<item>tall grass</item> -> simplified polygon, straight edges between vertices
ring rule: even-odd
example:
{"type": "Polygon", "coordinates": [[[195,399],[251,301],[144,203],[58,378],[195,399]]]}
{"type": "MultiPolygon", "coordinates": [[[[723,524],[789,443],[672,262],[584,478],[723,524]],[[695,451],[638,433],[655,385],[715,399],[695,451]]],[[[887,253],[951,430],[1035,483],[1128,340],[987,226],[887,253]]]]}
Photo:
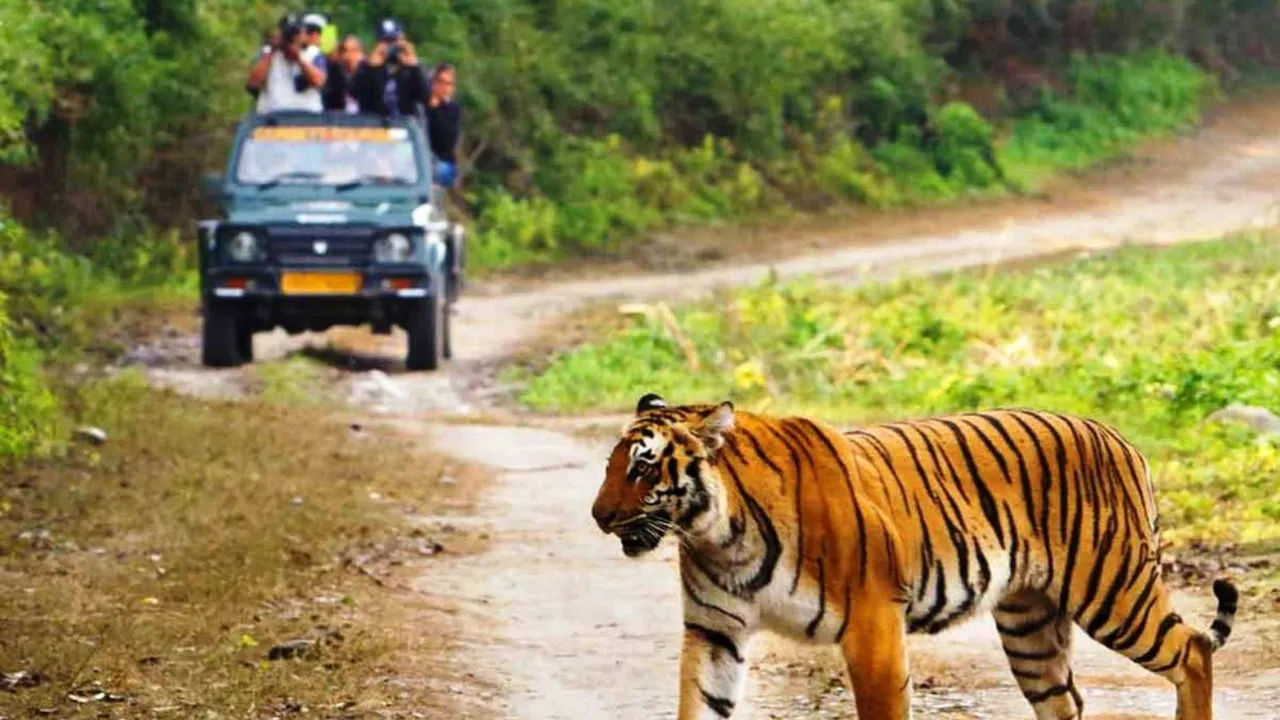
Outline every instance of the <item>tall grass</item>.
{"type": "Polygon", "coordinates": [[[539,367],[510,373],[527,381],[520,400],[535,410],[576,411],[628,410],[643,392],[656,391],[676,402],[732,398],[744,406],[813,413],[835,421],[860,422],[1008,405],[1031,406],[1090,415],[1118,425],[1154,458],[1176,536],[1219,537],[1238,532],[1243,539],[1280,536],[1280,511],[1271,480],[1280,469],[1280,450],[1237,427],[1205,422],[1210,413],[1235,401],[1280,409],[1280,260],[1274,235],[1200,244],[1164,250],[1131,249],[1049,267],[998,274],[969,273],[902,281],[847,292],[803,282],[760,285],[677,310],[678,334],[658,318],[634,318],[539,367]]]}

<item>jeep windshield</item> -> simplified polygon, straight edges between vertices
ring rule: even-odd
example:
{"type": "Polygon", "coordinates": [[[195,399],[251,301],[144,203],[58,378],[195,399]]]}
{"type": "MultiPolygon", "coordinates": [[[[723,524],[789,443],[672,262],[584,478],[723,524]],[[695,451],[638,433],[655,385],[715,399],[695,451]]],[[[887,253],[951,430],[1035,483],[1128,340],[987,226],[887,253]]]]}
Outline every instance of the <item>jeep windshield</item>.
{"type": "Polygon", "coordinates": [[[235,168],[235,182],[266,189],[280,185],[300,184],[351,187],[366,184],[404,185],[419,182],[420,170],[409,133],[406,129],[393,127],[352,127],[317,125],[276,125],[256,127],[243,143],[235,168]]]}

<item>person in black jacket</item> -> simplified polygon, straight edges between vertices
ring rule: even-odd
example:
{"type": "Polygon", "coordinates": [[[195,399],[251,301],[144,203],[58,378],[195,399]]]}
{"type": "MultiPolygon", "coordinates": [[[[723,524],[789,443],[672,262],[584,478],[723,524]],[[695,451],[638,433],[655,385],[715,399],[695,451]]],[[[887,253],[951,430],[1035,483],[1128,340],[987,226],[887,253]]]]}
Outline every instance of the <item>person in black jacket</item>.
{"type": "Polygon", "coordinates": [[[435,181],[445,188],[453,187],[456,181],[456,149],[460,133],[461,110],[453,98],[455,86],[455,69],[451,63],[441,63],[434,68],[425,110],[426,122],[431,150],[434,157],[435,181]]]}
{"type": "Polygon", "coordinates": [[[354,78],[355,97],[361,112],[393,117],[404,116],[416,116],[428,100],[427,80],[419,64],[413,45],[405,39],[397,22],[388,18],[379,25],[377,43],[362,66],[357,71],[354,78]]]}
{"type": "Polygon", "coordinates": [[[328,66],[326,84],[323,90],[324,106],[326,110],[350,113],[360,112],[359,103],[355,96],[354,77],[364,62],[364,52],[360,40],[354,35],[347,35],[339,44],[328,66]]]}

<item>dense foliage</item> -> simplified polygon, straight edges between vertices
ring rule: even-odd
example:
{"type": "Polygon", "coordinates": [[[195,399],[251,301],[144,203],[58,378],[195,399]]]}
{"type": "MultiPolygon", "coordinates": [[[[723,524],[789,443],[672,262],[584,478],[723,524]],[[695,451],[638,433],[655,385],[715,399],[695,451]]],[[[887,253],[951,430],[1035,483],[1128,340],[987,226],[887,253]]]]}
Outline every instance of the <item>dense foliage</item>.
{"type": "Polygon", "coordinates": [[[675,402],[733,399],[746,408],[811,412],[828,419],[858,421],[1015,405],[1083,413],[1118,425],[1157,461],[1157,475],[1175,525],[1194,525],[1194,532],[1275,533],[1280,514],[1272,479],[1280,469],[1280,449],[1269,443],[1253,443],[1249,431],[1205,422],[1211,413],[1235,402],[1280,409],[1280,268],[1275,237],[1200,244],[1165,250],[1132,249],[1035,270],[997,274],[964,273],[948,278],[911,279],[849,291],[803,283],[767,283],[675,311],[674,324],[657,314],[634,319],[600,341],[571,350],[531,376],[521,399],[530,407],[563,411],[631,408],[642,393],[656,390],[675,402]]]}
{"type": "MultiPolygon", "coordinates": [[[[1133,136],[1195,116],[1202,77],[1181,56],[1223,73],[1235,64],[1267,62],[1277,23],[1268,3],[1251,0],[1041,0],[1024,4],[990,0],[799,0],[668,3],[623,0],[386,0],[343,3],[319,0],[309,5],[329,12],[341,31],[367,36],[376,17],[400,17],[425,60],[457,62],[466,120],[463,150],[468,209],[479,223],[477,262],[503,264],[554,257],[567,251],[607,250],[636,233],[670,223],[715,221],[847,201],[882,204],[944,200],[966,192],[1018,186],[1046,167],[1086,163],[1133,136]],[[1023,116],[1006,151],[988,122],[996,111],[1023,116]],[[1126,61],[1096,55],[1148,50],[1167,52],[1126,61]],[[969,90],[1002,88],[985,100],[969,90]],[[1069,62],[1075,50],[1094,60],[1069,62]]],[[[218,168],[230,128],[249,103],[241,84],[254,46],[286,4],[275,0],[15,0],[0,4],[0,187],[21,219],[56,224],[79,250],[103,234],[127,257],[138,244],[158,242],[145,226],[188,228],[199,207],[198,175],[218,168]]]]}
{"type": "Polygon", "coordinates": [[[60,417],[54,397],[38,373],[38,355],[28,344],[17,337],[13,331],[5,307],[5,296],[0,293],[0,469],[6,468],[12,461],[43,452],[53,446],[58,436],[60,417]]]}

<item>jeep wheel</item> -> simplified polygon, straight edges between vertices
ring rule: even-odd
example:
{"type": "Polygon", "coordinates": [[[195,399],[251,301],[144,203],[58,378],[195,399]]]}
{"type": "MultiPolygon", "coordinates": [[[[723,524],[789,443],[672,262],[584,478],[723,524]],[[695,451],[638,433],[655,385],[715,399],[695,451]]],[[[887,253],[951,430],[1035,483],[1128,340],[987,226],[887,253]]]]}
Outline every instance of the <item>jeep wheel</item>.
{"type": "Polygon", "coordinates": [[[245,362],[252,362],[254,358],[253,331],[247,327],[237,327],[237,349],[241,359],[245,362]]]}
{"type": "Polygon", "coordinates": [[[422,300],[414,310],[410,312],[405,328],[408,336],[408,352],[405,366],[410,370],[438,370],[442,357],[446,325],[443,311],[445,306],[438,295],[430,295],[422,300]]]}
{"type": "Polygon", "coordinates": [[[445,304],[442,316],[443,321],[442,340],[443,345],[442,350],[443,359],[453,359],[452,342],[452,318],[454,311],[454,303],[450,302],[445,304]]]}
{"type": "Polygon", "coordinates": [[[236,316],[229,308],[216,303],[207,303],[203,311],[202,361],[206,367],[233,367],[241,365],[244,361],[240,345],[241,335],[236,316]]]}

